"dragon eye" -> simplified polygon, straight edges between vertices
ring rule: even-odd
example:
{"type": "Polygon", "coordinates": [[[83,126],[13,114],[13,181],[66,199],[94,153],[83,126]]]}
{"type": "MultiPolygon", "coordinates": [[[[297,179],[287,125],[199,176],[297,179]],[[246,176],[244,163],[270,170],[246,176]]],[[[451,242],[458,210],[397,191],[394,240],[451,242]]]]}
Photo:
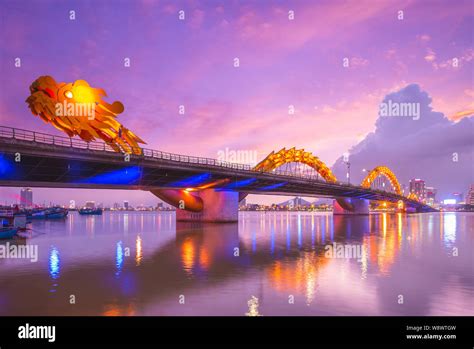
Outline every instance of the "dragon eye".
{"type": "Polygon", "coordinates": [[[73,98],[73,95],[71,91],[66,91],[64,94],[66,97],[70,99],[73,98]]]}

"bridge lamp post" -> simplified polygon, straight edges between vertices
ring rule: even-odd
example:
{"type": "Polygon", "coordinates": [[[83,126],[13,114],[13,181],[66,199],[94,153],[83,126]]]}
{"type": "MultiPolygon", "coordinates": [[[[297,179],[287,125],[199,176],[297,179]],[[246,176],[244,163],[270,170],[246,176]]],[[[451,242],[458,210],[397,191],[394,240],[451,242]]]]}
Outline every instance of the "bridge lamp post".
{"type": "Polygon", "coordinates": [[[346,164],[347,168],[347,174],[346,174],[348,186],[350,183],[350,169],[349,152],[348,154],[347,152],[343,154],[343,162],[346,164]]]}
{"type": "Polygon", "coordinates": [[[350,183],[350,162],[345,163],[347,164],[347,179],[349,185],[350,183]]]}

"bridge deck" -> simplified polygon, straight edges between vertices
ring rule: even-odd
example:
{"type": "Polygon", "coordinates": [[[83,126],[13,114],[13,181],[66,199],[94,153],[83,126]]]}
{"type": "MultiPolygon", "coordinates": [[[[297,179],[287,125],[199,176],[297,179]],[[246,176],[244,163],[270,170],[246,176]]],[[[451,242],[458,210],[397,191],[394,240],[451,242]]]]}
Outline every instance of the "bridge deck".
{"type": "Polygon", "coordinates": [[[144,148],[141,155],[131,155],[128,162],[123,154],[114,152],[107,144],[99,142],[86,142],[79,140],[0,126],[0,186],[18,186],[64,188],[138,189],[145,190],[161,188],[186,188],[228,178],[230,182],[218,184],[212,188],[257,194],[294,195],[321,197],[351,197],[382,201],[396,202],[402,200],[407,204],[414,207],[432,210],[429,206],[396,194],[340,183],[328,183],[316,176],[310,177],[278,170],[269,173],[253,170],[250,166],[220,161],[213,159],[173,154],[144,148]]]}

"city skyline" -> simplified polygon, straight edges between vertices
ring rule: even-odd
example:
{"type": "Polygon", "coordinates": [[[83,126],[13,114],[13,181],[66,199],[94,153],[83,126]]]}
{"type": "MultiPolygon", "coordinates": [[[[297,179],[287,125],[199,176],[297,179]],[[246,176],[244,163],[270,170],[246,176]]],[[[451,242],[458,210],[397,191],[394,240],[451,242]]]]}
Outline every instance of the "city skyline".
{"type": "MultiPolygon", "coordinates": [[[[58,205],[66,207],[78,207],[87,206],[87,202],[93,202],[97,205],[108,207],[126,207],[129,203],[131,207],[144,207],[168,206],[170,205],[155,197],[153,202],[147,202],[131,201],[125,197],[121,200],[99,200],[85,199],[78,201],[71,199],[66,202],[59,202],[43,200],[33,200],[33,192],[39,191],[43,195],[47,192],[48,188],[19,188],[8,188],[11,190],[18,189],[19,193],[16,198],[11,201],[5,199],[0,204],[8,206],[17,204],[23,206],[22,202],[28,202],[27,207],[40,206],[51,206],[58,205]],[[24,192],[29,192],[25,196],[24,192]],[[123,206],[119,205],[123,202],[123,206]]],[[[404,195],[412,192],[425,199],[429,199],[431,194],[432,201],[426,200],[430,205],[443,203],[444,200],[451,200],[455,199],[458,204],[464,202],[472,205],[474,202],[474,184],[471,184],[467,190],[463,192],[453,192],[442,198],[438,197],[436,188],[425,185],[426,183],[421,179],[415,178],[410,181],[409,185],[402,185],[404,195]],[[423,182],[423,189],[416,186],[412,187],[412,182],[423,182]],[[419,195],[421,190],[422,195],[419,195]]],[[[243,200],[249,204],[277,205],[281,205],[285,202],[293,200],[297,198],[317,204],[332,201],[330,198],[319,197],[291,196],[269,195],[270,202],[265,203],[243,200]]],[[[65,188],[61,190],[72,191],[88,191],[85,189],[69,189],[65,188]]],[[[133,191],[127,189],[128,194],[133,191]]],[[[105,189],[100,191],[110,191],[105,189]]]]}

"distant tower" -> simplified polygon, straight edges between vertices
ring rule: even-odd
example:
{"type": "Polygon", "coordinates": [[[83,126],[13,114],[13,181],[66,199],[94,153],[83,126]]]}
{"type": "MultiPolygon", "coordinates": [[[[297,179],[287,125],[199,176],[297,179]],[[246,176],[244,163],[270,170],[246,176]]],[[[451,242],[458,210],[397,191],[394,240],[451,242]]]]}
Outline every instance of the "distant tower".
{"type": "Polygon", "coordinates": [[[128,201],[124,201],[123,204],[124,209],[127,210],[129,209],[129,202],[128,201]]]}
{"type": "Polygon", "coordinates": [[[20,194],[20,206],[26,208],[31,208],[33,205],[33,193],[31,189],[29,188],[22,188],[20,194]]]}

